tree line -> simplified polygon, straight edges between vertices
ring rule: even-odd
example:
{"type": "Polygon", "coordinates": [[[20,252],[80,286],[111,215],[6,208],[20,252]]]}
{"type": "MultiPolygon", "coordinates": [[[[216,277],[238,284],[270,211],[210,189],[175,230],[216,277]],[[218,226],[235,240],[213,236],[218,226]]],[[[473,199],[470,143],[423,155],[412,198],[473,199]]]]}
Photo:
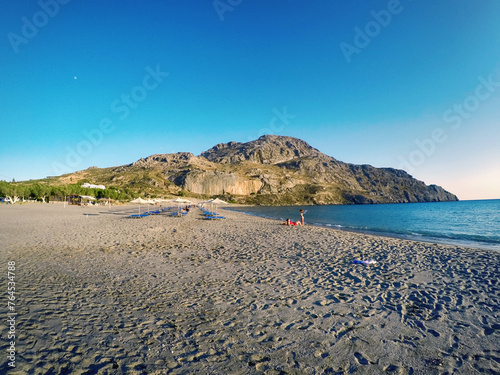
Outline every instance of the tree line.
{"type": "Polygon", "coordinates": [[[36,182],[12,182],[0,181],[0,197],[7,198],[12,202],[28,200],[35,200],[45,202],[52,200],[61,200],[70,195],[85,195],[92,196],[96,198],[102,198],[125,201],[135,198],[138,195],[126,188],[109,187],[106,189],[84,188],[77,184],[71,184],[60,186],[53,186],[36,182]]]}

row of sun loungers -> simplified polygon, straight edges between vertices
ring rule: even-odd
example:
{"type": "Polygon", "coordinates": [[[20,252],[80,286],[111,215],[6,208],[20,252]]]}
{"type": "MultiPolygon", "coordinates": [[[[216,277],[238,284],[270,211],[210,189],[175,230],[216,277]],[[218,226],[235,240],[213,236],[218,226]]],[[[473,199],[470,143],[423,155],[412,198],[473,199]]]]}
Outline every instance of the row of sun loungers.
{"type": "Polygon", "coordinates": [[[215,212],[210,211],[203,209],[202,210],[203,214],[204,214],[206,219],[209,220],[226,219],[226,218],[222,216],[215,212]]]}
{"type": "MultiPolygon", "coordinates": [[[[161,209],[147,211],[143,213],[139,214],[134,214],[129,216],[129,218],[140,218],[147,217],[151,215],[157,215],[171,210],[174,207],[167,207],[165,208],[159,208],[161,209]]],[[[171,214],[174,215],[174,214],[177,215],[177,212],[175,212],[171,214]]]]}
{"type": "MultiPolygon", "coordinates": [[[[155,210],[147,211],[143,213],[130,215],[129,218],[142,218],[147,217],[151,215],[156,215],[161,214],[167,212],[167,215],[174,217],[181,217],[188,214],[188,211],[183,210],[179,211],[174,207],[168,207],[166,208],[162,208],[155,210]],[[176,211],[171,211],[174,210],[176,211]]],[[[204,215],[206,220],[210,220],[225,219],[227,218],[215,212],[207,210],[203,208],[200,208],[204,215]]]]}

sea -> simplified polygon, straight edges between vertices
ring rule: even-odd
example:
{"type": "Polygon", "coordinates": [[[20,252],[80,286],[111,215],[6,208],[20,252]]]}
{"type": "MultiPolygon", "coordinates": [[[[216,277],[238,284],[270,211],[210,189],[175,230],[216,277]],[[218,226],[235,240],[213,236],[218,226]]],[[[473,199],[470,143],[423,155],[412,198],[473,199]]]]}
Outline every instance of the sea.
{"type": "Polygon", "coordinates": [[[310,225],[337,228],[346,230],[428,242],[500,251],[500,200],[470,200],[468,201],[421,203],[356,205],[296,206],[256,206],[232,207],[227,209],[252,215],[284,221],[289,218],[293,221],[299,221],[299,208],[305,209],[305,224],[310,225]]]}

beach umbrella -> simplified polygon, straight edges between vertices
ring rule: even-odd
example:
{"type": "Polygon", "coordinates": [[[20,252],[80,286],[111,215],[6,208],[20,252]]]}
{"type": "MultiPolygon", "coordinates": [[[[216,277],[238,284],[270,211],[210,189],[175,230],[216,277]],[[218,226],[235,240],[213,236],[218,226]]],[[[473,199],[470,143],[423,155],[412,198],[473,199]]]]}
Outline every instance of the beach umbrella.
{"type": "Polygon", "coordinates": [[[209,203],[209,200],[205,200],[207,201],[202,201],[197,204],[200,205],[198,206],[205,207],[205,205],[209,203]]]}
{"type": "Polygon", "coordinates": [[[146,202],[148,205],[155,205],[155,203],[156,203],[154,199],[147,199],[146,202]]]}
{"type": "MultiPolygon", "coordinates": [[[[218,198],[210,200],[207,202],[213,205],[224,204],[228,204],[228,203],[218,198]]],[[[213,212],[213,209],[212,210],[213,212]]]]}
{"type": "Polygon", "coordinates": [[[163,202],[167,202],[168,200],[161,198],[154,198],[153,200],[155,204],[159,203],[160,205],[161,208],[163,206],[163,202]]]}
{"type": "Polygon", "coordinates": [[[152,200],[156,203],[160,203],[167,202],[168,200],[161,198],[156,198],[152,200]]]}
{"type": "Polygon", "coordinates": [[[214,199],[213,199],[209,201],[210,203],[217,204],[228,204],[228,203],[218,198],[214,199]]]}
{"type": "Polygon", "coordinates": [[[213,209],[213,207],[209,207],[209,204],[211,204],[211,200],[207,200],[199,202],[199,206],[201,206],[203,210],[206,210],[213,209]]]}
{"type": "Polygon", "coordinates": [[[139,214],[140,216],[141,212],[140,206],[141,204],[145,204],[149,202],[148,201],[140,197],[135,199],[131,201],[130,202],[130,203],[137,204],[139,205],[139,214]]]}
{"type": "Polygon", "coordinates": [[[186,199],[182,198],[177,198],[171,201],[178,204],[178,213],[180,210],[180,205],[183,204],[191,204],[192,202],[186,199]]]}
{"type": "Polygon", "coordinates": [[[172,202],[179,203],[179,204],[183,203],[184,204],[188,204],[192,203],[192,202],[186,199],[182,198],[177,198],[173,200],[172,201],[172,202]]]}
{"type": "Polygon", "coordinates": [[[130,203],[137,204],[144,204],[148,203],[148,201],[140,197],[135,199],[131,201],[130,202],[130,203]]]}

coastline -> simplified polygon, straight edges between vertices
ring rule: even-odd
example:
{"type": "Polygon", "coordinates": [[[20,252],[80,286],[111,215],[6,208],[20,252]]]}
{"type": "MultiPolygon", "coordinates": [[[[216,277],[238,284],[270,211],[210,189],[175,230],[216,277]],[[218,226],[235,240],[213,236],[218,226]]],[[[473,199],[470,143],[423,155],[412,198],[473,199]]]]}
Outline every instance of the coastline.
{"type": "MultiPolygon", "coordinates": [[[[498,241],[475,238],[476,239],[464,238],[463,232],[461,238],[458,236],[451,236],[437,232],[435,233],[419,233],[417,229],[410,231],[393,228],[380,229],[375,227],[370,228],[369,226],[362,227],[358,227],[354,224],[347,224],[340,221],[335,223],[331,223],[326,220],[318,220],[318,215],[322,218],[325,213],[327,217],[329,213],[321,212],[316,212],[315,219],[308,217],[307,224],[326,228],[330,228],[350,232],[379,236],[385,238],[392,238],[408,240],[433,244],[437,244],[500,252],[500,242],[498,241]]],[[[228,209],[253,216],[265,218],[273,220],[284,221],[284,217],[296,214],[283,212],[266,213],[266,211],[255,211],[251,209],[262,208],[258,206],[253,206],[231,205],[228,209]],[[251,210],[244,210],[248,208],[251,210]]],[[[392,204],[384,204],[387,206],[407,207],[409,205],[439,204],[434,202],[426,202],[424,203],[392,204]]],[[[499,201],[497,198],[492,200],[470,201],[461,201],[464,202],[499,201]]],[[[311,207],[312,210],[318,207],[329,207],[327,206],[299,206],[305,208],[311,207]]],[[[355,207],[352,205],[335,205],[331,207],[355,207]]],[[[285,206],[280,208],[291,208],[296,206],[285,206]]],[[[406,212],[400,212],[399,215],[406,215],[406,212]]],[[[439,202],[442,203],[456,203],[454,202],[439,202]]],[[[369,205],[370,208],[378,205],[369,205]]],[[[357,205],[360,207],[364,208],[363,205],[357,205]]]]}
{"type": "MultiPolygon", "coordinates": [[[[498,308],[500,301],[499,269],[500,255],[496,251],[471,249],[359,233],[318,226],[286,227],[277,221],[225,210],[226,220],[206,221],[197,209],[180,218],[158,215],[136,220],[125,218],[136,211],[138,206],[78,207],[44,204],[0,206],[1,240],[4,248],[0,265],[15,260],[18,303],[17,371],[33,374],[35,368],[47,372],[146,373],[150,374],[217,373],[253,374],[262,373],[356,373],[435,374],[444,373],[465,374],[500,371],[498,308]],[[378,263],[368,266],[351,263],[354,259],[374,259],[378,263]]],[[[3,341],[0,351],[8,348],[3,341]]]]}

